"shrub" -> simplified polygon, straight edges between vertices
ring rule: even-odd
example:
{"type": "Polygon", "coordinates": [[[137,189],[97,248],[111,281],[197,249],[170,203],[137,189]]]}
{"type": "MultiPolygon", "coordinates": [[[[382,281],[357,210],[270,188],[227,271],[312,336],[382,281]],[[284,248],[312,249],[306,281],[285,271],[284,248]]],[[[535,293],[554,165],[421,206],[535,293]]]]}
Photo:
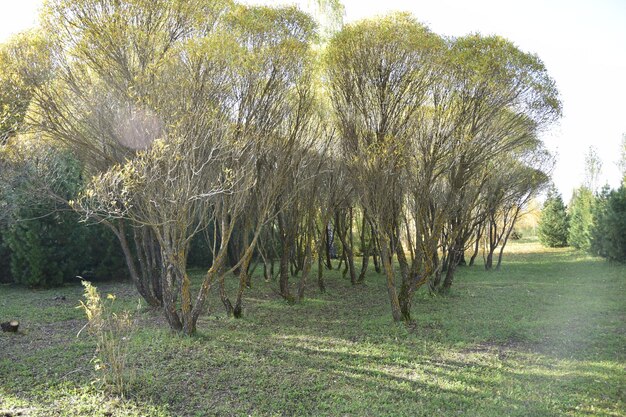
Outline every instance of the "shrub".
{"type": "Polygon", "coordinates": [[[123,255],[114,235],[104,225],[88,225],[79,222],[79,216],[59,201],[72,199],[82,186],[82,168],[70,153],[46,148],[27,148],[20,154],[29,155],[29,160],[16,158],[12,166],[11,186],[2,188],[0,195],[0,207],[6,207],[0,232],[0,255],[4,255],[0,265],[1,281],[6,281],[10,274],[14,282],[34,287],[47,287],[56,286],[75,279],[77,275],[88,275],[92,278],[110,278],[124,272],[123,255]],[[9,268],[12,274],[4,273],[9,268]]]}
{"type": "Polygon", "coordinates": [[[81,301],[79,308],[84,310],[88,320],[86,327],[88,331],[96,340],[96,349],[93,360],[97,376],[94,382],[102,387],[122,396],[126,394],[131,375],[128,370],[127,364],[130,342],[133,328],[130,314],[127,310],[120,313],[113,312],[112,306],[116,299],[114,295],[108,294],[106,300],[102,300],[96,287],[87,281],[81,281],[85,288],[84,292],[85,302],[81,301]]]}
{"type": "Polygon", "coordinates": [[[60,285],[65,281],[72,279],[80,272],[80,263],[85,257],[85,243],[77,224],[78,218],[70,212],[56,213],[47,216],[43,214],[38,219],[36,217],[41,211],[21,210],[22,218],[11,227],[7,236],[8,245],[11,251],[11,269],[15,282],[30,286],[40,286],[47,287],[60,285]]]}

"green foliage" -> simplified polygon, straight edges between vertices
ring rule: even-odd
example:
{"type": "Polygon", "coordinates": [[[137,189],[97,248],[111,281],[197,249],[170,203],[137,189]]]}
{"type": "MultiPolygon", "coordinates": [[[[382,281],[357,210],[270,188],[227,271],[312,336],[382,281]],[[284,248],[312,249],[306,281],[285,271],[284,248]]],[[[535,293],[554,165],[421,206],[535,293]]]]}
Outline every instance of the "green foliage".
{"type": "Polygon", "coordinates": [[[607,259],[622,262],[626,262],[626,185],[623,184],[619,189],[610,191],[606,186],[597,199],[593,211],[593,225],[591,233],[592,238],[591,249],[592,252],[607,259]]]}
{"type": "Polygon", "coordinates": [[[56,286],[72,279],[80,273],[80,261],[85,257],[85,242],[77,225],[78,217],[70,212],[58,212],[50,213],[51,208],[43,207],[36,209],[30,209],[24,208],[19,211],[20,219],[11,228],[7,235],[8,245],[11,251],[11,269],[15,282],[30,286],[56,286]]]}
{"type": "Polygon", "coordinates": [[[569,226],[568,243],[574,247],[585,251],[589,251],[591,247],[591,230],[593,223],[593,205],[595,199],[590,189],[584,186],[575,191],[569,206],[569,211],[568,213],[570,221],[569,226]]]}
{"type": "Polygon", "coordinates": [[[0,224],[0,283],[5,283],[12,282],[12,277],[10,265],[10,251],[5,240],[6,240],[4,236],[8,230],[0,224]]]}
{"type": "Polygon", "coordinates": [[[18,34],[0,46],[0,144],[16,134],[22,127],[35,89],[46,81],[50,76],[52,69],[48,42],[41,32],[31,31],[18,34]]]}
{"type": "Polygon", "coordinates": [[[75,195],[82,184],[81,167],[69,153],[47,148],[38,148],[23,144],[23,150],[31,159],[22,161],[14,173],[12,181],[15,187],[3,191],[0,200],[10,202],[11,211],[8,224],[0,229],[3,251],[6,256],[3,263],[9,263],[13,282],[33,287],[44,287],[57,286],[72,280],[78,275],[86,274],[91,277],[108,278],[119,274],[123,267],[123,259],[113,234],[100,224],[90,226],[79,222],[79,216],[58,200],[68,199],[75,195]],[[46,187],[45,192],[39,187],[46,187]]]}
{"type": "MultiPolygon", "coordinates": [[[[62,195],[70,195],[76,191],[80,178],[80,169],[69,155],[65,155],[47,150],[48,154],[44,161],[25,161],[22,173],[28,178],[14,191],[17,204],[14,213],[14,218],[5,236],[11,255],[11,269],[15,282],[30,286],[55,286],[74,278],[80,271],[80,264],[86,254],[84,237],[78,225],[78,216],[49,198],[41,195],[36,198],[31,198],[36,182],[50,182],[50,186],[62,195]]],[[[31,156],[38,159],[35,151],[31,156]]]]}
{"type": "Polygon", "coordinates": [[[554,187],[549,192],[543,207],[539,224],[538,235],[541,242],[544,246],[551,247],[562,247],[567,246],[567,242],[569,231],[569,218],[561,196],[554,187]]]}
{"type": "Polygon", "coordinates": [[[611,191],[608,186],[604,186],[597,196],[593,208],[593,223],[591,231],[591,253],[603,257],[607,257],[607,248],[608,244],[607,237],[609,234],[607,218],[608,218],[608,201],[611,191]]]}

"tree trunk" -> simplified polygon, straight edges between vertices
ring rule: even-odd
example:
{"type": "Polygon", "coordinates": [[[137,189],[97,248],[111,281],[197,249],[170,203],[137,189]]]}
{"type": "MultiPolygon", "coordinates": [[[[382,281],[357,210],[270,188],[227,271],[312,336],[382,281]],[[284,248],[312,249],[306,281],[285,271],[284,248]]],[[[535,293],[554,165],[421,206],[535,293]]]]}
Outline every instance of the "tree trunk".
{"type": "Polygon", "coordinates": [[[162,292],[162,285],[161,274],[159,269],[159,265],[162,265],[161,253],[158,247],[158,242],[153,235],[149,242],[148,249],[149,257],[147,274],[152,286],[153,290],[153,294],[160,304],[162,304],[163,295],[162,292]]]}
{"type": "Polygon", "coordinates": [[[303,301],[307,282],[313,260],[313,252],[311,246],[311,241],[306,247],[305,252],[305,256],[303,268],[302,272],[302,276],[298,285],[297,300],[299,302],[303,301]]]}
{"type": "Polygon", "coordinates": [[[490,249],[486,258],[485,265],[485,269],[489,271],[490,270],[492,270],[493,266],[493,257],[494,249],[490,247],[490,249]]]}
{"type": "Polygon", "coordinates": [[[228,317],[232,317],[233,315],[234,308],[226,293],[225,286],[225,274],[221,272],[218,281],[218,286],[220,298],[225,308],[228,317]]]}
{"type": "Polygon", "coordinates": [[[365,276],[368,268],[369,260],[369,255],[371,244],[371,237],[368,243],[366,240],[366,227],[368,226],[365,214],[363,216],[361,232],[361,237],[362,259],[361,270],[357,282],[361,284],[365,281],[365,276]]]}
{"type": "Polygon", "coordinates": [[[181,314],[183,321],[183,328],[182,330],[185,335],[193,335],[196,331],[196,325],[197,319],[193,317],[192,310],[193,312],[193,307],[191,299],[191,282],[187,273],[184,270],[180,272],[182,282],[181,289],[181,314]]]}
{"type": "Polygon", "coordinates": [[[433,266],[434,274],[430,281],[430,288],[431,294],[438,290],[441,282],[443,267],[440,267],[440,261],[438,252],[434,251],[432,255],[432,261],[433,266]]]}
{"type": "Polygon", "coordinates": [[[486,258],[485,263],[485,269],[489,271],[493,270],[493,256],[498,244],[497,237],[497,227],[494,221],[489,221],[489,235],[488,237],[489,241],[488,243],[489,247],[489,251],[486,258]]]}
{"type": "Polygon", "coordinates": [[[282,248],[279,267],[279,287],[281,296],[288,301],[292,301],[292,298],[290,294],[289,282],[290,274],[290,258],[293,242],[293,240],[287,224],[283,214],[279,214],[278,218],[279,220],[279,225],[282,243],[282,248]]]}
{"type": "Polygon", "coordinates": [[[245,289],[249,287],[248,283],[250,278],[249,267],[252,257],[253,251],[248,251],[245,255],[241,266],[239,284],[234,308],[233,309],[233,315],[235,318],[239,318],[243,317],[243,296],[245,289]]]}
{"type": "Polygon", "coordinates": [[[15,320],[12,320],[8,322],[4,322],[0,324],[0,328],[1,328],[3,332],[8,332],[17,333],[18,331],[19,325],[19,321],[15,320]]]}
{"type": "MultiPolygon", "coordinates": [[[[339,257],[339,262],[336,268],[336,270],[341,270],[342,265],[345,259],[345,249],[344,251],[342,247],[342,250],[341,257],[339,257]]],[[[344,276],[345,278],[345,275],[344,276]]]]}
{"type": "Polygon", "coordinates": [[[228,257],[228,244],[232,231],[233,225],[227,220],[227,216],[223,216],[220,222],[221,236],[219,248],[213,259],[213,264],[208,270],[203,280],[190,314],[190,319],[193,324],[193,329],[195,332],[195,326],[202,311],[213,282],[216,276],[220,276],[221,280],[221,285],[220,292],[224,291],[223,284],[223,269],[228,257]]]}
{"type": "Polygon", "coordinates": [[[323,273],[324,266],[323,261],[323,251],[320,250],[318,253],[318,287],[321,293],[325,293],[327,291],[326,290],[323,273]]]}
{"type": "Polygon", "coordinates": [[[450,257],[447,268],[446,273],[441,292],[446,293],[449,291],[452,285],[455,273],[461,257],[460,252],[456,246],[450,251],[450,257]]]}
{"type": "MultiPolygon", "coordinates": [[[[173,265],[169,264],[164,265],[164,273],[163,298],[163,307],[166,318],[171,329],[177,331],[181,331],[183,328],[183,324],[177,310],[177,286],[175,273],[173,265]]],[[[164,261],[162,262],[167,262],[165,257],[163,257],[164,261]]]]}
{"type": "Polygon", "coordinates": [[[381,257],[386,278],[387,288],[391,306],[392,317],[395,322],[403,321],[403,317],[395,285],[395,275],[390,256],[390,244],[389,239],[386,237],[380,237],[381,257]]]}
{"type": "Polygon", "coordinates": [[[324,232],[325,237],[324,240],[325,244],[326,264],[326,266],[328,270],[332,270],[333,269],[332,265],[331,256],[331,248],[333,243],[333,239],[332,230],[329,223],[327,222],[324,228],[325,228],[325,234],[324,232]]]}
{"type": "Polygon", "coordinates": [[[480,240],[482,236],[482,227],[483,226],[479,225],[477,230],[475,243],[474,246],[474,251],[470,259],[469,265],[470,267],[474,265],[475,260],[479,252],[480,240]]]}
{"type": "MultiPolygon", "coordinates": [[[[162,306],[162,299],[158,299],[153,292],[149,290],[148,283],[143,279],[144,275],[143,273],[140,275],[137,269],[132,252],[128,244],[124,223],[123,221],[119,221],[117,228],[111,225],[111,228],[118,239],[120,243],[131,278],[140,295],[144,298],[149,305],[153,307],[158,307],[162,306]]],[[[157,281],[161,281],[157,276],[157,281]]]]}
{"type": "Polygon", "coordinates": [[[372,251],[372,259],[374,266],[375,271],[380,274],[382,271],[379,261],[378,253],[379,254],[380,253],[380,249],[376,238],[372,237],[373,241],[372,242],[371,253],[372,251]]]}
{"type": "Polygon", "coordinates": [[[407,322],[411,321],[411,313],[414,279],[412,270],[409,266],[401,241],[398,239],[396,246],[396,254],[400,268],[402,281],[399,296],[399,303],[402,316],[402,319],[407,322]]]}
{"type": "Polygon", "coordinates": [[[505,239],[499,251],[498,258],[495,269],[497,270],[495,271],[499,271],[501,267],[502,257],[503,257],[503,253],[506,243],[506,239],[505,239]]]}
{"type": "Polygon", "coordinates": [[[357,283],[361,284],[365,282],[365,276],[367,272],[369,263],[369,255],[368,251],[367,251],[363,253],[361,268],[361,269],[357,282],[357,283]]]}
{"type": "MultiPolygon", "coordinates": [[[[357,279],[354,262],[354,256],[351,239],[352,231],[352,226],[351,222],[347,225],[342,225],[345,227],[341,227],[341,221],[339,212],[337,211],[335,219],[336,219],[336,225],[337,233],[342,244],[343,250],[343,255],[345,259],[346,263],[346,268],[350,275],[350,280],[353,286],[357,283],[357,279]],[[347,236],[350,233],[350,241],[347,236]]],[[[344,277],[346,273],[344,270],[344,277]]]]}
{"type": "Polygon", "coordinates": [[[464,255],[465,241],[464,237],[458,237],[449,249],[449,257],[447,269],[445,278],[443,282],[442,291],[444,293],[448,292],[451,288],[456,270],[462,259],[464,255]]]}
{"type": "Polygon", "coordinates": [[[511,223],[503,240],[498,257],[497,265],[496,266],[496,270],[500,270],[503,254],[504,249],[507,243],[514,228],[519,215],[520,210],[520,206],[517,206],[512,217],[511,223]]]}
{"type": "Polygon", "coordinates": [[[290,274],[289,265],[289,253],[290,249],[289,244],[285,244],[282,251],[281,255],[279,267],[280,271],[279,281],[280,293],[287,301],[291,299],[289,288],[289,282],[290,274]]]}
{"type": "Polygon", "coordinates": [[[457,263],[457,266],[463,266],[467,265],[467,262],[465,257],[465,253],[464,249],[461,253],[460,257],[457,263]]]}

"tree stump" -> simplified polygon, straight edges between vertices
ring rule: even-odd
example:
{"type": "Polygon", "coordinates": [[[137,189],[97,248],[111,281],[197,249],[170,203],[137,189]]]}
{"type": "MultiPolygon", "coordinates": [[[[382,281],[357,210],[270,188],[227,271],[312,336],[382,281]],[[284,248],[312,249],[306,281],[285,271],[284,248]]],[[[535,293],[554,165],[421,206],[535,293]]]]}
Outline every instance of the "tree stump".
{"type": "Polygon", "coordinates": [[[12,321],[0,323],[0,326],[3,332],[11,332],[15,333],[18,331],[19,323],[18,321],[14,320],[12,320],[12,321]]]}

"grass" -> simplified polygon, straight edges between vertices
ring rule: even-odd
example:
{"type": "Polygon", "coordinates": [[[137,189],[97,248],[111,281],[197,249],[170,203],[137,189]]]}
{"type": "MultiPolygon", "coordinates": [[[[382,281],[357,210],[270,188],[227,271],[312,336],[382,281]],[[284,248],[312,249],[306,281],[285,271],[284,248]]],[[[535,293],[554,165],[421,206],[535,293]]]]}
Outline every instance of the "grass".
{"type": "MultiPolygon", "coordinates": [[[[103,395],[92,386],[94,342],[85,334],[75,337],[85,321],[77,305],[83,291],[79,285],[38,292],[11,286],[0,287],[0,319],[18,318],[21,322],[21,335],[0,334],[0,415],[49,416],[205,416],[209,415],[262,416],[291,415],[422,416],[626,416],[626,268],[567,249],[543,249],[534,241],[514,242],[501,271],[488,273],[479,266],[460,269],[449,297],[431,297],[424,291],[417,293],[413,309],[415,323],[409,326],[392,324],[383,277],[371,272],[365,286],[353,287],[335,271],[326,273],[328,292],[320,295],[312,284],[302,305],[289,305],[276,296],[275,284],[256,279],[254,288],[247,292],[244,320],[226,319],[218,296],[212,293],[209,312],[199,321],[199,335],[190,339],[171,334],[159,312],[142,309],[138,316],[139,326],[132,342],[130,361],[136,375],[131,384],[132,397],[122,400],[103,395]]],[[[116,293],[119,307],[133,309],[139,296],[128,283],[99,284],[100,293],[116,293]]]]}

